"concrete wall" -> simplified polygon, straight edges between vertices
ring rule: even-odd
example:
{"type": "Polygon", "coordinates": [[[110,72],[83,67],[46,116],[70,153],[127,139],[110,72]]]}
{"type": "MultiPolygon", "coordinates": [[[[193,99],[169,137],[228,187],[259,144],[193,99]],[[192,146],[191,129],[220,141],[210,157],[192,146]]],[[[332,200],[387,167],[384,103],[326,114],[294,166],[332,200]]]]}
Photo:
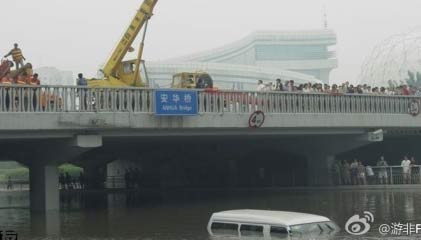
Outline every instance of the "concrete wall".
{"type": "Polygon", "coordinates": [[[281,114],[268,114],[262,129],[252,129],[248,128],[249,114],[205,114],[193,117],[159,117],[146,113],[0,113],[0,139],[45,138],[69,138],[76,134],[84,133],[97,134],[104,136],[120,136],[124,137],[137,136],[169,136],[192,135],[242,135],[246,134],[265,135],[271,135],[334,134],[346,133],[351,134],[361,133],[382,128],[386,130],[403,129],[421,129],[421,120],[410,115],[398,114],[281,114]]]}

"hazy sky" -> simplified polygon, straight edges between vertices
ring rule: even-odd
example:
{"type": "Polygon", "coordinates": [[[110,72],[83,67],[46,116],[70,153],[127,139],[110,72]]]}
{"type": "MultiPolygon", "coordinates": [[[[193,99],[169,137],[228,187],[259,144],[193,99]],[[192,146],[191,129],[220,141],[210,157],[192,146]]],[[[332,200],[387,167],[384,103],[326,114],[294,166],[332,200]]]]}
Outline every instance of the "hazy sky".
{"type": "MultiPolygon", "coordinates": [[[[150,24],[144,56],[145,60],[160,60],[214,48],[239,39],[256,30],[294,30],[319,29],[323,27],[323,6],[326,6],[329,20],[329,27],[335,30],[338,36],[337,50],[339,61],[339,68],[333,72],[331,78],[333,82],[354,81],[358,78],[362,62],[376,44],[391,35],[411,30],[421,24],[421,0],[416,0],[159,0],[154,16],[150,24]]],[[[2,13],[3,23],[1,27],[0,54],[7,53],[15,42],[19,42],[25,56],[35,67],[46,66],[55,66],[61,69],[84,73],[88,76],[93,76],[100,65],[104,63],[143,0],[10,0],[2,2],[2,13]]]]}

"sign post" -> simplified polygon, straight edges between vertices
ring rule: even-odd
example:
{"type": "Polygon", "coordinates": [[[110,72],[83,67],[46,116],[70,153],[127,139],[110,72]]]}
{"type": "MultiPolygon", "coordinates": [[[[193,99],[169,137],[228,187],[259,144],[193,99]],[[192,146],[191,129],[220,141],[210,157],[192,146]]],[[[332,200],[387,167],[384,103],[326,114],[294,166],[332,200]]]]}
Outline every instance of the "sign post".
{"type": "Polygon", "coordinates": [[[198,115],[198,92],[190,90],[155,90],[155,115],[160,116],[194,116],[198,115]]]}

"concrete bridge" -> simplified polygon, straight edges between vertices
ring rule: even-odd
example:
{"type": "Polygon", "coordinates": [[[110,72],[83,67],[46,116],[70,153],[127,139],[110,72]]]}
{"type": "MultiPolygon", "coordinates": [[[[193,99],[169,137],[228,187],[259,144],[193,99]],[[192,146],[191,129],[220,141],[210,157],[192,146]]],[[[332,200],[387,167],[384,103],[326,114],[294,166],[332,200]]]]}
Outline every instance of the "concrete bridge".
{"type": "MultiPolygon", "coordinates": [[[[105,164],[116,161],[140,161],[143,173],[149,176],[150,183],[163,182],[181,185],[201,177],[194,173],[206,169],[213,169],[223,185],[238,186],[246,182],[248,186],[271,185],[276,186],[282,184],[293,169],[301,169],[301,176],[292,176],[293,181],[301,181],[313,185],[326,185],[330,183],[330,169],[336,155],[387,139],[397,138],[409,135],[416,136],[421,133],[421,119],[418,115],[419,97],[368,95],[339,95],[269,92],[198,91],[198,114],[193,116],[156,116],[155,111],[155,89],[127,88],[97,88],[93,89],[67,86],[48,86],[34,87],[0,86],[0,130],[1,160],[16,160],[30,168],[31,209],[38,211],[59,209],[57,166],[62,163],[70,162],[83,167],[87,176],[99,178],[109,172],[122,174],[123,167],[99,171],[105,164]],[[264,114],[257,127],[250,127],[251,115],[257,111],[264,114]],[[273,168],[285,169],[279,173],[266,172],[273,168]]],[[[211,186],[217,179],[203,173],[210,178],[211,186]]]]}

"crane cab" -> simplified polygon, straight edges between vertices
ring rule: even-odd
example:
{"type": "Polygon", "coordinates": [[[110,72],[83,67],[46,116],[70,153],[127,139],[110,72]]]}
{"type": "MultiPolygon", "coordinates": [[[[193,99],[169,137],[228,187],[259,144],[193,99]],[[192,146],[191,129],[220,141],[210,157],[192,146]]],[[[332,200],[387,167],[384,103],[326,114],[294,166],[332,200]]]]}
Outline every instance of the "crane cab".
{"type": "MultiPolygon", "coordinates": [[[[103,87],[116,86],[123,87],[121,86],[134,87],[146,87],[146,83],[142,81],[143,77],[138,77],[136,82],[135,73],[136,59],[124,61],[118,64],[115,72],[115,76],[110,76],[105,79],[93,79],[89,81],[89,86],[94,87],[103,87]]],[[[142,62],[140,66],[143,66],[143,59],[142,62]]],[[[139,74],[143,73],[142,70],[139,74]]]]}
{"type": "Polygon", "coordinates": [[[173,79],[172,81],[171,88],[188,89],[206,89],[213,88],[213,80],[211,76],[207,73],[205,72],[198,72],[194,73],[188,72],[184,72],[173,75],[173,79]]]}

